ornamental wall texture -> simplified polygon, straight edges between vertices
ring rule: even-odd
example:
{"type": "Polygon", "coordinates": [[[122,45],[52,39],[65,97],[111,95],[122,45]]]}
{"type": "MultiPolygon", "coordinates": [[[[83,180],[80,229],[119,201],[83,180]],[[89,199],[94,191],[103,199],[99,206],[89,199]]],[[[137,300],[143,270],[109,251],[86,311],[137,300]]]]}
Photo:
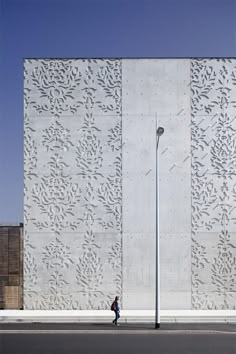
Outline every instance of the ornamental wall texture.
{"type": "Polygon", "coordinates": [[[155,227],[156,223],[155,134],[156,123],[166,128],[159,144],[159,161],[161,309],[236,309],[236,97],[236,59],[48,59],[44,60],[26,59],[25,64],[24,112],[25,116],[24,158],[25,204],[24,277],[24,309],[109,309],[111,301],[115,295],[121,295],[122,309],[153,309],[155,304],[155,227]]]}

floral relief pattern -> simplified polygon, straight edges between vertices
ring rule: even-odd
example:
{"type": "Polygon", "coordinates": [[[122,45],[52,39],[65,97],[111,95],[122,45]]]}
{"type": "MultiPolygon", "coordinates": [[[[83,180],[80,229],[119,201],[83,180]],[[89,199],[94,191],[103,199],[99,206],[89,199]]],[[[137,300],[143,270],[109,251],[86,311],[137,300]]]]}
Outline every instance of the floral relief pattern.
{"type": "Polygon", "coordinates": [[[24,172],[25,178],[27,178],[31,179],[36,176],[35,174],[35,170],[37,167],[37,148],[34,141],[32,137],[32,133],[33,131],[28,128],[25,129],[25,133],[24,142],[25,142],[24,149],[24,172]]]}
{"type": "Polygon", "coordinates": [[[121,294],[122,292],[121,283],[122,285],[122,261],[121,263],[122,257],[122,246],[121,241],[117,241],[115,244],[110,247],[108,255],[108,260],[113,269],[117,271],[115,279],[116,287],[115,292],[113,298],[114,298],[116,294],[121,294]]]}
{"type": "Polygon", "coordinates": [[[44,60],[38,61],[40,65],[36,65],[31,74],[32,85],[38,89],[38,96],[36,101],[32,100],[31,103],[37,113],[48,112],[54,116],[59,117],[63,113],[68,111],[73,114],[78,110],[74,103],[74,92],[79,86],[82,75],[78,67],[74,66],[72,60],[52,60],[44,60]]]}
{"type": "Polygon", "coordinates": [[[121,119],[115,126],[114,128],[109,129],[108,141],[108,145],[111,147],[112,151],[122,152],[121,151],[121,138],[122,132],[121,119]]]}
{"type": "Polygon", "coordinates": [[[69,284],[65,277],[67,271],[74,262],[72,256],[71,248],[56,237],[54,240],[44,246],[41,253],[42,258],[41,259],[43,266],[48,272],[48,285],[47,290],[42,295],[35,303],[35,309],[43,309],[47,308],[53,310],[58,310],[75,309],[78,307],[78,303],[73,297],[69,289],[69,284]]]}
{"type": "Polygon", "coordinates": [[[121,94],[121,79],[119,70],[120,66],[119,61],[108,61],[106,68],[102,67],[95,76],[92,65],[88,65],[86,69],[86,76],[83,82],[83,100],[79,103],[84,105],[87,109],[80,132],[81,135],[76,150],[76,160],[79,171],[78,175],[88,181],[84,188],[83,197],[84,195],[84,202],[82,207],[84,210],[83,217],[88,227],[94,225],[95,219],[97,223],[106,229],[113,228],[120,232],[121,228],[121,173],[121,116],[119,115],[119,119],[115,126],[113,126],[107,131],[106,144],[112,149],[114,161],[112,164],[115,168],[113,173],[109,174],[104,169],[104,163],[106,160],[106,156],[104,152],[104,134],[103,130],[99,128],[99,118],[95,117],[93,110],[97,105],[106,112],[114,108],[116,115],[121,112],[120,104],[121,94]],[[113,104],[107,105],[105,109],[96,99],[96,93],[97,89],[95,85],[96,78],[105,93],[105,98],[114,99],[113,104]],[[106,217],[100,218],[96,212],[97,208],[101,208],[102,205],[105,209],[103,214],[106,217]],[[100,187],[94,189],[95,181],[99,181],[100,187]],[[112,79],[112,69],[114,74],[112,79]],[[101,203],[97,205],[98,200],[101,203]]]}
{"type": "Polygon", "coordinates": [[[103,112],[113,111],[117,114],[121,114],[121,62],[117,60],[108,61],[106,66],[100,68],[97,75],[98,85],[103,88],[105,93],[105,97],[108,98],[112,97],[114,101],[112,104],[99,104],[99,106],[103,112]]]}
{"type": "Polygon", "coordinates": [[[102,183],[98,191],[98,200],[104,205],[105,209],[105,213],[112,216],[111,220],[108,222],[101,220],[100,223],[105,229],[114,228],[117,230],[121,231],[121,214],[122,210],[121,203],[122,203],[121,196],[122,191],[121,182],[122,177],[121,164],[121,158],[117,157],[114,163],[115,167],[116,167],[115,174],[107,177],[104,183],[102,183]]]}
{"type": "Polygon", "coordinates": [[[85,178],[90,179],[96,179],[100,176],[102,176],[101,172],[103,159],[103,149],[101,143],[96,134],[101,131],[95,125],[94,118],[92,114],[86,114],[83,125],[81,129],[83,135],[80,139],[76,151],[77,156],[76,159],[77,165],[79,169],[79,174],[85,178]]]}
{"type": "Polygon", "coordinates": [[[234,235],[232,233],[236,223],[235,206],[235,184],[234,180],[236,159],[236,128],[235,124],[236,108],[235,94],[236,94],[235,80],[236,66],[234,60],[226,59],[196,59],[191,61],[191,109],[192,117],[191,126],[192,148],[192,305],[194,309],[235,309],[234,301],[236,292],[235,271],[236,248],[234,235]]]}
{"type": "Polygon", "coordinates": [[[82,256],[79,260],[76,270],[77,274],[76,276],[77,282],[82,292],[83,296],[87,298],[87,308],[94,309],[97,305],[97,298],[104,298],[104,293],[100,290],[102,285],[103,279],[103,264],[101,259],[98,255],[97,249],[102,248],[96,244],[94,232],[90,231],[87,231],[84,237],[84,242],[82,247],[84,251],[82,256]]]}
{"type": "Polygon", "coordinates": [[[70,247],[66,246],[57,238],[49,244],[44,247],[44,250],[42,254],[42,260],[45,265],[47,269],[59,267],[64,267],[69,268],[69,265],[73,263],[72,259],[71,258],[71,252],[70,247]]]}
{"type": "Polygon", "coordinates": [[[44,130],[44,134],[42,136],[42,143],[46,150],[51,152],[59,150],[68,151],[70,147],[74,146],[71,140],[71,137],[69,129],[65,129],[61,123],[57,121],[54,122],[49,128],[44,130]]]}
{"type": "MultiPolygon", "coordinates": [[[[120,241],[117,241],[106,250],[104,250],[104,241],[102,240],[99,242],[94,232],[92,231],[87,231],[84,235],[82,247],[82,254],[76,264],[76,277],[78,288],[78,299],[79,304],[84,303],[84,299],[86,304],[85,308],[97,310],[102,309],[109,309],[111,301],[117,293],[121,293],[121,252],[120,241]],[[108,273],[114,275],[114,279],[110,279],[110,288],[108,293],[104,286],[104,282],[106,279],[108,273]],[[108,264],[106,261],[108,258],[108,264]]],[[[78,308],[82,308],[80,304],[78,308]]]]}
{"type": "Polygon", "coordinates": [[[38,278],[37,275],[38,269],[37,264],[32,252],[35,248],[30,242],[29,236],[26,231],[24,237],[24,284],[27,284],[27,287],[24,287],[24,302],[26,303],[30,303],[32,298],[36,295],[36,291],[34,289],[37,283],[38,278]]]}
{"type": "Polygon", "coordinates": [[[35,184],[32,190],[32,199],[39,209],[41,214],[45,216],[45,221],[35,221],[34,223],[37,229],[40,230],[47,228],[58,234],[65,228],[70,227],[72,230],[76,228],[76,224],[70,221],[69,217],[74,215],[77,205],[80,201],[81,191],[78,183],[72,183],[72,177],[64,175],[63,171],[67,166],[58,155],[54,156],[52,156],[48,164],[50,169],[49,174],[42,177],[40,182],[35,184]]]}
{"type": "Polygon", "coordinates": [[[236,306],[234,302],[234,297],[232,294],[236,293],[236,286],[235,282],[236,272],[236,247],[231,242],[231,238],[227,230],[225,230],[219,235],[219,239],[217,247],[218,251],[216,256],[211,267],[212,273],[212,283],[214,286],[217,294],[221,299],[220,303],[222,309],[227,309],[229,306],[229,304],[234,307],[232,308],[236,310],[236,306]]]}
{"type": "Polygon", "coordinates": [[[42,286],[43,281],[40,277],[41,270],[36,269],[37,276],[34,284],[30,287],[30,278],[25,279],[25,289],[31,289],[31,295],[36,290],[37,296],[31,298],[24,308],[39,309],[108,309],[111,300],[118,290],[122,292],[121,261],[115,268],[111,262],[104,263],[104,257],[108,257],[108,253],[111,247],[121,240],[122,225],[121,212],[122,191],[121,184],[122,171],[121,144],[121,61],[116,59],[106,60],[87,59],[79,60],[47,60],[25,60],[25,67],[25,199],[25,228],[29,235],[29,240],[34,240],[35,232],[42,235],[43,244],[35,241],[33,253],[48,275],[47,287],[42,286]],[[55,235],[55,240],[46,243],[47,235],[55,235]],[[72,236],[75,241],[74,248],[69,247],[72,236]],[[104,233],[103,241],[98,237],[104,233]],[[113,239],[109,236],[112,231],[113,239]],[[66,236],[68,242],[64,242],[66,236]]]}
{"type": "Polygon", "coordinates": [[[236,167],[236,161],[235,157],[236,149],[236,141],[235,143],[236,130],[231,124],[231,119],[226,112],[220,114],[218,122],[216,131],[216,135],[213,139],[211,149],[211,164],[215,171],[215,174],[220,177],[228,177],[232,178],[236,173],[235,169],[236,167]]]}

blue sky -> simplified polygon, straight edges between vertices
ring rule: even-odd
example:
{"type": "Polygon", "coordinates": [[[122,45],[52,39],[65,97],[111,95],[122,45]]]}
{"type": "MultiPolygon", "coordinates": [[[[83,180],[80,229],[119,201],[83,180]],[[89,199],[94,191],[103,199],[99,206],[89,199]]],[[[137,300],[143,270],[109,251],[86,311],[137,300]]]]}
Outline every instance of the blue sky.
{"type": "Polygon", "coordinates": [[[236,0],[0,0],[0,162],[0,223],[23,221],[23,58],[64,57],[191,57],[197,56],[206,57],[236,57],[236,0]]]}

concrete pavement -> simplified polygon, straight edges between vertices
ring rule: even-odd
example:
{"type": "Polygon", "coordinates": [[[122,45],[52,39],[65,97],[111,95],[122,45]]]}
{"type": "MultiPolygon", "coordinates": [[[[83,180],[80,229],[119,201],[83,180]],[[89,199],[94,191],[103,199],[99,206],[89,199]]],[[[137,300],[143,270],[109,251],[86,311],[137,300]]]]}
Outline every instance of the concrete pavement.
{"type": "Polygon", "coordinates": [[[95,323],[91,324],[85,323],[61,323],[63,324],[55,323],[0,323],[0,333],[92,333],[122,333],[149,333],[162,334],[167,333],[171,334],[176,333],[227,333],[236,334],[236,324],[213,324],[199,323],[195,324],[183,323],[179,324],[167,323],[161,324],[160,329],[154,329],[154,323],[132,323],[134,324],[122,323],[117,327],[110,323],[95,323]]]}
{"type": "MultiPolygon", "coordinates": [[[[114,315],[112,311],[108,310],[90,311],[86,310],[80,311],[81,310],[66,311],[62,310],[58,311],[54,310],[47,311],[31,310],[33,311],[25,310],[0,310],[0,323],[30,323],[34,322],[53,323],[110,323],[114,315]]],[[[236,310],[216,310],[218,311],[210,310],[161,310],[160,313],[161,323],[232,323],[236,323],[236,310]]],[[[123,323],[150,323],[154,322],[155,314],[154,310],[122,310],[120,322],[123,323]]]]}

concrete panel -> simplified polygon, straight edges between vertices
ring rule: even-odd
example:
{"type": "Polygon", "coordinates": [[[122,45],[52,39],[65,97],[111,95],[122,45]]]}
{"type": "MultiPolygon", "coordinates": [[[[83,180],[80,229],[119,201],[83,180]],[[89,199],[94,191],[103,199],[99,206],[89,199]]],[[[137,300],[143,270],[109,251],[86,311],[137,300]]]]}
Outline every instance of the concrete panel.
{"type": "Polygon", "coordinates": [[[192,266],[193,273],[192,278],[192,305],[194,309],[235,309],[235,286],[233,278],[235,277],[235,200],[235,169],[236,165],[235,144],[236,133],[235,124],[236,108],[235,104],[236,84],[235,80],[236,64],[235,59],[192,59],[191,64],[191,100],[192,120],[191,124],[192,146],[192,266]]]}
{"type": "Polygon", "coordinates": [[[161,298],[161,309],[175,309],[190,309],[191,307],[191,244],[189,241],[189,233],[184,234],[176,233],[173,228],[171,234],[165,233],[161,233],[160,244],[160,272],[161,280],[160,278],[161,298]]]}
{"type": "Polygon", "coordinates": [[[161,116],[167,116],[172,113],[177,114],[180,112],[184,112],[186,106],[189,107],[189,94],[190,72],[190,59],[135,59],[137,60],[122,59],[122,74],[123,78],[122,83],[122,111],[126,114],[139,114],[141,113],[149,115],[155,114],[156,111],[161,116]]]}
{"type": "Polygon", "coordinates": [[[25,267],[25,295],[25,308],[56,309],[66,309],[109,308],[113,297],[122,292],[121,262],[121,240],[122,222],[121,218],[122,196],[121,180],[122,176],[121,141],[121,60],[71,60],[25,60],[25,231],[27,235],[25,267]],[[37,293],[35,300],[30,296],[37,293]]]}
{"type": "MultiPolygon", "coordinates": [[[[190,192],[191,188],[190,182],[190,178],[189,174],[178,173],[177,168],[175,173],[163,174],[160,176],[159,183],[160,207],[159,206],[160,222],[160,233],[164,240],[166,235],[173,233],[183,233],[188,234],[188,241],[186,238],[186,247],[190,246],[191,240],[191,196],[190,192]]],[[[176,239],[175,243],[178,241],[176,239]]]]}
{"type": "Polygon", "coordinates": [[[122,125],[123,129],[122,140],[123,149],[122,154],[122,161],[123,177],[122,181],[123,197],[123,232],[138,233],[150,233],[155,231],[155,120],[151,117],[135,116],[123,115],[123,120],[122,125]]]}
{"type": "Polygon", "coordinates": [[[121,234],[114,234],[86,232],[81,234],[77,233],[64,233],[59,236],[54,234],[38,233],[30,233],[30,237],[26,242],[24,251],[25,257],[24,271],[25,275],[24,283],[25,305],[25,309],[42,309],[48,306],[51,309],[56,309],[58,305],[60,309],[80,309],[93,307],[103,309],[108,308],[112,299],[117,293],[121,293],[121,234]],[[107,289],[109,289],[111,295],[107,296],[107,289]]]}
{"type": "Polygon", "coordinates": [[[155,302],[155,234],[145,233],[124,233],[123,236],[123,309],[133,309],[137,308],[142,309],[153,309],[155,302]]]}
{"type": "Polygon", "coordinates": [[[191,306],[191,291],[185,289],[182,291],[180,291],[172,289],[171,291],[165,290],[162,289],[162,286],[161,289],[161,298],[160,296],[161,309],[162,311],[166,309],[171,310],[179,310],[183,311],[185,310],[189,310],[191,306]]]}
{"type": "MultiPolygon", "coordinates": [[[[162,298],[165,298],[165,294],[175,292],[177,283],[181,284],[180,294],[184,293],[184,301],[180,303],[186,308],[190,308],[191,299],[191,162],[190,97],[190,60],[150,60],[123,60],[122,65],[123,80],[122,99],[123,127],[122,137],[123,145],[123,228],[124,232],[133,233],[155,234],[156,207],[155,146],[155,119],[157,119],[157,125],[165,127],[165,132],[159,142],[159,183],[161,255],[166,255],[161,260],[162,298]],[[166,260],[166,256],[170,253],[171,262],[166,260]],[[185,242],[180,242],[183,233],[185,242]],[[179,264],[182,258],[184,264],[179,264]]],[[[129,283],[133,281],[131,273],[126,271],[132,255],[127,255],[128,249],[123,247],[123,256],[127,261],[123,271],[127,276],[122,284],[128,293],[124,292],[127,299],[127,306],[131,306],[129,291],[135,292],[134,287],[130,287],[129,283]]],[[[171,296],[171,305],[165,301],[162,308],[179,308],[179,298],[171,296]]],[[[156,247],[147,243],[144,257],[148,257],[150,247],[156,247]]],[[[136,291],[142,299],[143,288],[137,286],[136,291]]],[[[138,272],[136,278],[144,271],[137,261],[138,272]]],[[[155,267],[154,262],[152,267],[155,277],[155,267]]],[[[154,282],[152,289],[156,286],[154,282]]],[[[136,242],[133,247],[137,247],[136,242]]]]}

